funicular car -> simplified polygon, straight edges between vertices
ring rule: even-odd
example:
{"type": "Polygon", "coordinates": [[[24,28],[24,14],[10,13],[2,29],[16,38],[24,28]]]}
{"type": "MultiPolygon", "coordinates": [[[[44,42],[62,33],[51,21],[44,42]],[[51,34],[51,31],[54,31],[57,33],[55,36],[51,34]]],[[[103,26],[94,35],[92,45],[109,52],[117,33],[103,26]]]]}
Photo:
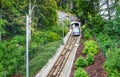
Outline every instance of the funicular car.
{"type": "Polygon", "coordinates": [[[77,21],[72,21],[74,22],[71,22],[72,33],[74,36],[79,35],[80,35],[80,29],[81,23],[77,21]]]}

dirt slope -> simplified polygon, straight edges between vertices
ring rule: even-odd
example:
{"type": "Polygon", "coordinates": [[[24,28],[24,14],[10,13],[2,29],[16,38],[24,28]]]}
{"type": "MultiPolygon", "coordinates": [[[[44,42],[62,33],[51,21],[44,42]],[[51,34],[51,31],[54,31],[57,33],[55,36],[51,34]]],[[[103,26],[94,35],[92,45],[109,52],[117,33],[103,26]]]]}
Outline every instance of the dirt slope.
{"type": "MultiPolygon", "coordinates": [[[[105,61],[105,58],[101,51],[99,49],[99,52],[96,56],[95,54],[95,58],[93,59],[95,59],[94,64],[90,65],[89,66],[84,68],[87,73],[90,77],[107,77],[107,74],[104,70],[102,66],[105,61]]],[[[82,54],[82,51],[84,47],[84,45],[85,44],[81,43],[78,48],[76,55],[75,60],[80,56],[84,56],[84,57],[86,56],[82,54]]],[[[75,66],[73,64],[73,68],[72,68],[70,77],[74,77],[73,76],[75,70],[75,66]]]]}

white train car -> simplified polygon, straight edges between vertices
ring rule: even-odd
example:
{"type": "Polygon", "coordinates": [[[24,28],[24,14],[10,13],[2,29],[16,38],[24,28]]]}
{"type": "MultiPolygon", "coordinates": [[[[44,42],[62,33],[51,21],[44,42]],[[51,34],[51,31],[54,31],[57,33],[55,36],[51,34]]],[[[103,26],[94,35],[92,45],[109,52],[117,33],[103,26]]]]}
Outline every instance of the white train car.
{"type": "Polygon", "coordinates": [[[80,35],[80,31],[81,23],[77,21],[72,21],[74,22],[71,22],[72,34],[75,36],[80,35]]]}

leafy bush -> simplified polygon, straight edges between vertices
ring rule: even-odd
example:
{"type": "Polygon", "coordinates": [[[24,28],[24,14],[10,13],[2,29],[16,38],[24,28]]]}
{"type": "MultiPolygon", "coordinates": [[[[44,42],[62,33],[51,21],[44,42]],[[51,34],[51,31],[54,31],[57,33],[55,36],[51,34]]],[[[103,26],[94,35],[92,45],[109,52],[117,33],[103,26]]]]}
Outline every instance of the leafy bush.
{"type": "Polygon", "coordinates": [[[93,64],[94,60],[94,54],[90,53],[87,55],[86,61],[87,59],[88,65],[93,64]]]}
{"type": "Polygon", "coordinates": [[[0,56],[1,54],[0,59],[0,71],[2,68],[2,71],[6,70],[7,71],[6,76],[9,77],[14,74],[16,70],[14,69],[19,69],[21,65],[25,64],[24,63],[24,58],[23,57],[25,53],[25,47],[22,46],[23,43],[24,45],[24,40],[25,38],[21,36],[22,37],[19,36],[17,36],[11,39],[13,40],[10,41],[4,41],[0,42],[0,56]],[[16,63],[18,65],[16,68],[16,63]],[[4,57],[3,55],[4,53],[4,57]]]}
{"type": "Polygon", "coordinates": [[[85,24],[81,26],[81,29],[83,33],[86,29],[87,24],[85,24]]]}
{"type": "Polygon", "coordinates": [[[3,53],[1,49],[0,50],[0,61],[1,61],[3,57],[3,53]]]}
{"type": "Polygon", "coordinates": [[[60,35],[52,31],[49,30],[47,31],[35,32],[32,37],[34,42],[37,43],[41,44],[39,45],[44,45],[50,42],[51,42],[55,41],[60,40],[61,36],[60,38],[60,35]]]}
{"type": "Polygon", "coordinates": [[[76,68],[85,67],[91,64],[93,64],[94,60],[94,55],[98,53],[98,47],[95,41],[94,40],[90,40],[85,42],[85,46],[82,52],[82,53],[87,54],[87,57],[86,58],[80,57],[76,60],[75,64],[76,68]]]}
{"type": "Polygon", "coordinates": [[[108,77],[120,77],[120,73],[118,71],[114,70],[110,72],[109,71],[108,77]]]}
{"type": "MultiPolygon", "coordinates": [[[[44,45],[50,42],[56,41],[61,39],[62,36],[63,38],[63,27],[61,26],[55,26],[51,27],[48,27],[50,28],[40,31],[38,31],[34,32],[32,36],[33,40],[31,40],[38,43],[39,41],[39,44],[44,45]]],[[[64,33],[67,34],[68,30],[65,26],[64,31],[64,33]]]]}
{"type": "Polygon", "coordinates": [[[120,16],[116,17],[111,21],[108,21],[103,27],[104,31],[108,33],[110,35],[115,35],[113,34],[120,35],[120,30],[119,32],[120,26],[119,27],[120,23],[119,24],[120,19],[118,17],[120,16]]]}
{"type": "Polygon", "coordinates": [[[60,39],[60,37],[57,33],[53,32],[48,32],[46,35],[46,37],[49,42],[56,41],[60,39]]]}
{"type": "Polygon", "coordinates": [[[98,47],[95,41],[94,40],[90,40],[85,42],[85,46],[82,52],[83,54],[94,53],[92,54],[97,54],[98,52],[98,47]]]}
{"type": "Polygon", "coordinates": [[[113,40],[111,40],[111,37],[107,34],[103,32],[102,32],[98,34],[97,35],[97,39],[96,37],[99,47],[103,50],[101,51],[105,53],[108,48],[112,48],[111,47],[113,44],[113,40]]]}
{"type": "Polygon", "coordinates": [[[3,67],[0,61],[0,73],[2,71],[3,67]]]}
{"type": "Polygon", "coordinates": [[[87,39],[91,39],[92,37],[91,30],[88,28],[86,28],[84,32],[84,38],[87,39]]]}
{"type": "Polygon", "coordinates": [[[102,16],[97,14],[93,16],[92,14],[88,14],[88,27],[93,27],[92,28],[92,33],[98,33],[102,31],[103,30],[103,26],[104,26],[106,21],[101,17],[102,16]],[[89,25],[90,25],[91,26],[89,26],[89,25]]]}
{"type": "MultiPolygon", "coordinates": [[[[61,36],[63,36],[63,25],[58,25],[60,26],[54,26],[50,28],[51,30],[61,36]]],[[[66,27],[64,24],[64,34],[66,35],[68,31],[67,25],[66,27]]]]}
{"type": "Polygon", "coordinates": [[[62,36],[63,32],[63,30],[62,26],[54,26],[50,28],[51,30],[61,36],[62,36]]]}
{"type": "Polygon", "coordinates": [[[85,67],[93,63],[94,61],[94,54],[90,53],[86,55],[88,56],[86,58],[80,57],[76,60],[75,64],[76,68],[83,67],[85,67]]]}
{"type": "MultiPolygon", "coordinates": [[[[63,41],[60,40],[56,41],[47,43],[49,44],[43,45],[38,45],[38,43],[36,48],[36,45],[37,44],[31,43],[31,47],[30,49],[31,49],[29,53],[29,55],[33,58],[30,58],[30,62],[29,66],[31,70],[30,73],[30,77],[31,77],[45,65],[51,57],[55,54],[57,49],[62,42],[63,41]],[[33,44],[33,47],[32,45],[33,44]]],[[[22,65],[19,72],[23,75],[25,75],[25,65],[26,64],[22,65]]]]}
{"type": "Polygon", "coordinates": [[[83,70],[85,69],[80,68],[76,70],[74,74],[74,77],[89,77],[85,71],[83,70]]]}
{"type": "Polygon", "coordinates": [[[75,64],[76,68],[83,67],[89,66],[88,65],[88,63],[86,59],[82,57],[80,57],[76,60],[75,64]]]}
{"type": "Polygon", "coordinates": [[[14,36],[10,42],[10,43],[14,44],[18,44],[23,45],[25,44],[25,40],[26,40],[25,36],[15,35],[17,36],[14,36]]]}
{"type": "Polygon", "coordinates": [[[45,32],[43,31],[36,31],[38,32],[34,32],[32,36],[33,39],[31,40],[42,45],[45,44],[47,38],[45,36],[45,32]]]}
{"type": "Polygon", "coordinates": [[[113,49],[109,49],[107,53],[106,54],[106,62],[104,64],[104,68],[108,71],[115,70],[116,68],[119,72],[120,70],[120,59],[119,55],[120,53],[120,49],[116,47],[113,49]]]}
{"type": "Polygon", "coordinates": [[[0,77],[3,77],[3,72],[0,72],[0,77]]]}

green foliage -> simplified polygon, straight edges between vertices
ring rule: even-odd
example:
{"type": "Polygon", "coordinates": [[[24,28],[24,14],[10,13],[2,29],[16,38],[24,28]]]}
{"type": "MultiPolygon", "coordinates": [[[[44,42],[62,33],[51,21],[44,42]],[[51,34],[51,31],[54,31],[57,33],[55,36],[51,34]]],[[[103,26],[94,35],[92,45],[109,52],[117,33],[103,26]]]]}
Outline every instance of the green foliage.
{"type": "Polygon", "coordinates": [[[43,31],[37,31],[33,33],[32,37],[34,42],[36,43],[37,42],[38,43],[39,41],[40,44],[44,44],[46,39],[43,31]]]}
{"type": "MultiPolygon", "coordinates": [[[[87,18],[86,27],[89,28],[90,28],[91,32],[89,33],[89,29],[87,34],[87,30],[86,29],[86,34],[84,33],[85,35],[83,36],[88,37],[91,35],[89,34],[95,35],[96,35],[96,37],[97,43],[100,48],[104,53],[106,57],[106,62],[104,63],[104,67],[107,73],[108,73],[108,77],[120,77],[120,69],[119,64],[120,66],[119,57],[119,55],[118,57],[120,50],[119,51],[120,44],[120,40],[119,42],[120,36],[119,38],[120,34],[120,21],[119,23],[120,19],[120,5],[119,5],[114,4],[112,5],[116,7],[112,7],[113,10],[113,8],[117,11],[113,12],[116,14],[114,16],[113,14],[113,19],[111,20],[106,20],[102,18],[102,16],[94,14],[96,13],[91,14],[93,13],[88,13],[88,11],[85,15],[85,12],[80,12],[77,10],[75,10],[82,7],[79,7],[81,3],[79,4],[77,4],[79,0],[73,0],[76,1],[77,6],[76,4],[75,6],[76,6],[74,10],[74,11],[77,15],[78,16],[83,19],[85,19],[85,17],[87,17],[86,20],[87,18]],[[80,16],[83,15],[85,16],[80,16]]],[[[86,54],[92,51],[92,50],[96,52],[94,49],[95,49],[94,46],[91,47],[90,48],[88,44],[87,48],[85,44],[85,49],[83,50],[84,52],[82,53],[86,53],[86,54]],[[88,51],[89,50],[91,51],[88,51]]],[[[116,3],[118,4],[117,1],[119,0],[116,0],[116,3]]],[[[82,11],[85,11],[89,9],[89,8],[85,10],[82,11]]],[[[85,30],[83,26],[84,32],[85,30]]],[[[80,2],[85,2],[83,1],[82,1],[80,2]]],[[[86,8],[85,5],[84,8],[86,8]]],[[[81,11],[80,8],[79,10],[81,11]]],[[[92,57],[91,60],[92,62],[92,57]]]]}
{"type": "Polygon", "coordinates": [[[108,77],[120,77],[120,73],[116,70],[112,70],[114,71],[109,72],[108,77]]]}
{"type": "Polygon", "coordinates": [[[58,8],[61,10],[67,11],[67,12],[71,10],[71,6],[70,8],[71,4],[71,0],[55,0],[57,3],[58,8]]]}
{"type": "Polygon", "coordinates": [[[81,67],[85,67],[91,64],[93,64],[94,60],[94,54],[90,53],[86,55],[88,56],[86,58],[80,57],[76,60],[75,65],[77,69],[81,67]]]}
{"type": "MultiPolygon", "coordinates": [[[[33,40],[33,41],[38,42],[42,45],[43,44],[44,44],[54,41],[60,40],[63,35],[63,27],[61,26],[55,26],[51,27],[48,27],[50,28],[40,31],[38,31],[34,32],[32,36],[33,40]]],[[[67,27],[65,27],[64,32],[66,35],[68,31],[67,27]]]]}
{"type": "Polygon", "coordinates": [[[86,54],[90,53],[97,54],[98,52],[98,47],[95,41],[94,40],[90,40],[85,42],[85,46],[82,52],[82,53],[86,54]]]}
{"type": "Polygon", "coordinates": [[[0,50],[0,61],[1,61],[3,57],[3,53],[1,49],[0,50]]]}
{"type": "MultiPolygon", "coordinates": [[[[2,0],[0,3],[1,5],[2,3],[2,7],[0,7],[0,11],[2,11],[0,14],[0,15],[2,19],[0,19],[0,33],[2,32],[3,35],[1,36],[7,41],[4,41],[4,40],[0,42],[0,77],[4,76],[3,72],[6,71],[6,77],[11,77],[11,75],[15,74],[19,70],[23,72],[22,74],[25,74],[25,36],[26,26],[25,28],[26,22],[26,14],[28,14],[29,7],[28,0],[21,1],[17,0],[2,0]]],[[[47,63],[48,59],[52,57],[61,42],[62,41],[58,41],[59,40],[61,39],[63,28],[62,26],[56,26],[57,24],[57,5],[55,0],[36,0],[35,7],[33,10],[32,15],[32,24],[31,28],[32,32],[32,39],[29,44],[29,51],[30,65],[30,69],[33,71],[30,71],[30,76],[31,76],[40,69],[47,63]],[[57,41],[57,43],[55,42],[57,41]]],[[[67,27],[64,28],[65,34],[68,32],[67,27]]],[[[34,0],[31,0],[33,5],[34,0]]]]}
{"type": "Polygon", "coordinates": [[[24,30],[22,30],[23,26],[25,28],[24,24],[25,26],[25,13],[24,12],[26,11],[22,9],[25,9],[27,4],[25,3],[28,1],[25,0],[21,2],[14,0],[10,0],[6,1],[2,0],[1,4],[2,2],[1,12],[2,10],[2,14],[1,17],[2,15],[2,20],[6,20],[8,22],[6,23],[5,23],[3,28],[5,32],[3,36],[6,37],[10,36],[9,37],[13,36],[13,34],[24,34],[24,30]],[[22,21],[21,23],[17,23],[21,21],[22,21]]]}
{"type": "MultiPolygon", "coordinates": [[[[36,74],[36,72],[40,70],[48,61],[55,53],[57,49],[62,42],[60,41],[55,41],[53,42],[49,42],[48,44],[44,45],[37,45],[37,48],[35,45],[36,49],[35,47],[34,50],[30,51],[30,55],[32,55],[32,58],[30,58],[31,60],[30,61],[30,65],[29,66],[31,70],[30,73],[30,77],[31,77],[36,74]]],[[[25,75],[25,65],[22,65],[21,70],[20,68],[20,73],[24,75],[25,75]]],[[[33,45],[35,44],[30,44],[33,45]]]]}
{"type": "Polygon", "coordinates": [[[119,12],[120,8],[119,4],[115,3],[117,4],[113,4],[117,7],[114,7],[115,11],[114,19],[107,21],[105,25],[104,23],[103,29],[105,30],[103,31],[108,33],[108,35],[113,36],[115,34],[119,36],[120,34],[120,30],[119,32],[120,26],[119,27],[120,23],[119,21],[120,21],[119,15],[120,11],[119,12]]]}
{"type": "MultiPolygon", "coordinates": [[[[15,34],[25,34],[25,27],[26,23],[25,25],[26,21],[25,23],[26,14],[28,14],[29,2],[27,0],[21,1],[23,2],[16,0],[10,0],[6,1],[2,0],[2,6],[0,10],[2,10],[2,21],[3,19],[7,21],[7,24],[5,24],[4,28],[1,28],[1,25],[0,27],[0,29],[4,29],[5,33],[3,36],[5,37],[12,36],[15,34]]],[[[32,31],[34,27],[35,28],[48,28],[49,26],[53,26],[57,25],[57,8],[56,1],[54,0],[48,0],[50,1],[43,0],[45,1],[39,0],[41,1],[36,1],[35,8],[33,9],[32,16],[32,31]]],[[[35,1],[32,0],[32,4],[33,6],[33,2],[35,1]]],[[[0,23],[1,24],[1,21],[0,23]]]]}
{"type": "Polygon", "coordinates": [[[24,43],[25,45],[24,41],[25,43],[25,37],[23,36],[15,36],[15,37],[10,40],[12,41],[7,42],[9,41],[4,41],[0,42],[0,56],[1,54],[0,59],[1,62],[0,63],[2,67],[2,71],[0,71],[0,73],[4,71],[5,69],[7,71],[6,76],[10,77],[12,75],[15,73],[16,69],[19,69],[21,65],[25,64],[24,63],[24,59],[25,49],[23,46],[24,43]],[[3,55],[4,53],[4,57],[3,55]]]}
{"type": "Polygon", "coordinates": [[[46,34],[46,39],[47,37],[48,41],[53,42],[51,41],[56,41],[60,39],[60,36],[54,32],[49,32],[47,33],[46,31],[47,36],[46,34]]]}
{"type": "Polygon", "coordinates": [[[94,54],[90,53],[88,55],[87,53],[87,58],[86,59],[88,63],[88,65],[93,64],[94,60],[94,54]]]}
{"type": "Polygon", "coordinates": [[[7,22],[6,20],[2,19],[0,19],[0,32],[5,33],[4,27],[7,22]]]}
{"type": "Polygon", "coordinates": [[[0,72],[0,77],[3,77],[3,72],[0,72]]]}
{"type": "Polygon", "coordinates": [[[92,36],[91,31],[88,27],[87,30],[86,28],[84,32],[83,35],[84,33],[84,38],[87,39],[92,39],[92,36]]]}
{"type": "Polygon", "coordinates": [[[34,22],[36,22],[37,20],[36,26],[37,24],[37,28],[46,28],[57,25],[57,4],[55,0],[48,0],[50,1],[46,0],[39,0],[41,1],[37,1],[37,5],[35,9],[36,9],[35,12],[35,17],[34,22]]]}
{"type": "Polygon", "coordinates": [[[87,24],[85,24],[81,26],[82,32],[84,32],[86,30],[87,24]]]}
{"type": "Polygon", "coordinates": [[[2,71],[3,67],[0,61],[0,73],[2,71]]]}
{"type": "Polygon", "coordinates": [[[85,67],[88,66],[88,63],[86,59],[82,57],[80,57],[76,60],[75,65],[77,69],[81,67],[85,67]]]}
{"type": "Polygon", "coordinates": [[[15,43],[20,45],[24,45],[25,43],[25,39],[26,41],[25,36],[24,36],[17,35],[13,37],[10,43],[15,44],[15,43]]]}
{"type": "Polygon", "coordinates": [[[92,14],[88,14],[88,18],[87,27],[91,28],[92,30],[91,29],[92,33],[98,33],[102,31],[103,29],[103,27],[106,22],[99,14],[97,14],[93,16],[92,14]]]}
{"type": "Polygon", "coordinates": [[[88,19],[88,14],[90,14],[94,16],[94,15],[98,13],[98,9],[96,9],[100,6],[98,6],[99,4],[99,0],[88,0],[90,1],[86,0],[73,0],[74,5],[73,8],[73,12],[79,17],[83,24],[84,24],[86,19],[88,19]],[[95,3],[96,7],[95,9],[94,5],[95,3]]]}
{"type": "Polygon", "coordinates": [[[89,77],[83,68],[79,68],[75,71],[74,76],[75,77],[89,77]]]}
{"type": "Polygon", "coordinates": [[[102,52],[106,53],[109,48],[113,47],[117,44],[119,44],[119,40],[116,39],[120,39],[118,37],[114,36],[110,37],[107,33],[102,32],[98,34],[96,39],[97,39],[98,44],[102,51],[102,52]]]}
{"type": "MultiPolygon", "coordinates": [[[[59,26],[54,26],[50,28],[51,30],[61,36],[63,35],[63,29],[61,25],[59,26]]],[[[67,33],[66,29],[65,31],[65,35],[67,33]]]]}
{"type": "Polygon", "coordinates": [[[77,68],[82,67],[88,66],[89,65],[93,63],[94,61],[94,54],[97,54],[98,52],[98,47],[95,41],[94,40],[90,40],[85,42],[85,46],[82,52],[82,53],[87,54],[87,58],[86,59],[82,57],[78,58],[76,62],[75,63],[75,64],[77,68]]]}
{"type": "Polygon", "coordinates": [[[120,26],[119,28],[120,22],[119,21],[120,19],[119,18],[115,18],[115,19],[106,23],[103,28],[104,28],[104,31],[108,33],[110,35],[114,35],[115,34],[120,35],[120,30],[119,32],[120,26]]]}
{"type": "Polygon", "coordinates": [[[120,49],[116,47],[113,49],[109,49],[107,53],[106,54],[106,62],[104,63],[104,67],[109,74],[112,75],[112,76],[109,77],[115,76],[113,75],[119,76],[120,76],[120,71],[119,73],[120,69],[120,65],[119,67],[120,63],[119,60],[120,60],[119,56],[120,52],[120,49]]]}

